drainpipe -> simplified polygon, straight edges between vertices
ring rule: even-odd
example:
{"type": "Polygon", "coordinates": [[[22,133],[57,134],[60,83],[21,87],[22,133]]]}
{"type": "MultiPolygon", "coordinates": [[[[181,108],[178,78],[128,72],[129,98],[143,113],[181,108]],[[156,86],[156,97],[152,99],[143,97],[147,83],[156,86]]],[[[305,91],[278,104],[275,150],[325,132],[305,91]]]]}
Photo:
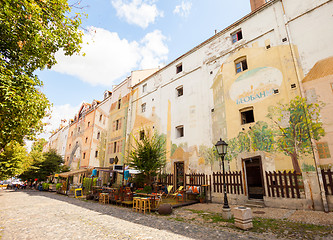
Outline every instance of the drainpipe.
{"type": "MultiPolygon", "coordinates": [[[[299,64],[297,58],[294,48],[294,46],[289,27],[287,19],[283,2],[283,0],[280,0],[282,5],[284,21],[286,31],[289,42],[289,45],[292,57],[297,78],[300,89],[300,94],[302,98],[305,98],[305,92],[301,81],[302,81],[300,74],[299,68],[299,64]]],[[[328,205],[324,188],[323,180],[320,168],[319,167],[319,162],[314,150],[314,145],[315,143],[311,136],[309,129],[308,129],[309,137],[310,135],[311,146],[314,162],[318,180],[321,197],[324,209],[324,210],[327,214],[329,212],[328,205]]],[[[304,109],[304,110],[306,114],[306,110],[304,109]]],[[[307,116],[307,114],[304,115],[307,116]]],[[[308,128],[308,124],[307,127],[308,128]]]]}

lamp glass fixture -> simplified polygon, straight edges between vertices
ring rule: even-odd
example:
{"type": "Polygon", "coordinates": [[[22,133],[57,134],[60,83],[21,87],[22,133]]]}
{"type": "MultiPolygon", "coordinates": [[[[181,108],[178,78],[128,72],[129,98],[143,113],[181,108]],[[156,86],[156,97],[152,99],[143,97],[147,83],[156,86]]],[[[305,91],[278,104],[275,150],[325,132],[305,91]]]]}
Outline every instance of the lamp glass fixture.
{"type": "Polygon", "coordinates": [[[227,150],[228,144],[220,138],[220,139],[215,145],[216,148],[219,155],[223,155],[224,156],[227,152],[227,150]]]}

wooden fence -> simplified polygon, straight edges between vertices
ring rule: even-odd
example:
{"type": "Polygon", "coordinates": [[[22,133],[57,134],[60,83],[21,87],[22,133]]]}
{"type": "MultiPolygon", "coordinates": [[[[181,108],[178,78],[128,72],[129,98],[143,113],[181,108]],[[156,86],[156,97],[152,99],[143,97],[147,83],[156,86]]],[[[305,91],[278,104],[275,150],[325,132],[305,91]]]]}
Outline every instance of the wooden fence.
{"type": "MultiPolygon", "coordinates": [[[[236,171],[234,172],[226,172],[226,183],[227,193],[236,194],[243,194],[243,190],[242,173],[241,171],[236,171]]],[[[222,193],[223,191],[223,174],[220,172],[213,172],[213,191],[215,192],[222,193]]]]}
{"type": "Polygon", "coordinates": [[[333,173],[330,169],[326,170],[326,171],[322,169],[321,171],[323,180],[324,187],[326,195],[333,195],[333,173]]]}
{"type": "Polygon", "coordinates": [[[208,184],[208,179],[205,178],[209,177],[202,173],[194,173],[190,174],[185,174],[185,188],[187,185],[196,186],[206,185],[207,182],[208,184]]]}
{"type": "Polygon", "coordinates": [[[174,183],[174,181],[173,174],[162,174],[161,176],[160,174],[159,182],[164,185],[173,185],[174,183]]]}
{"type": "Polygon", "coordinates": [[[295,171],[291,172],[291,171],[287,172],[285,171],[281,172],[279,171],[267,172],[266,170],[266,181],[268,193],[268,197],[272,197],[293,198],[301,198],[300,189],[301,188],[299,183],[297,178],[301,178],[301,175],[296,173],[295,171]]]}

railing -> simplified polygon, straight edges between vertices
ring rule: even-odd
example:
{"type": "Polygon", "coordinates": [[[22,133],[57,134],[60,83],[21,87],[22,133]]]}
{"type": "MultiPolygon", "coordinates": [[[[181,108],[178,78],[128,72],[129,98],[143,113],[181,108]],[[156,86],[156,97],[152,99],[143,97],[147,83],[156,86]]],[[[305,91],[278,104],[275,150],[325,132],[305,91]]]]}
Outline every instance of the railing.
{"type": "Polygon", "coordinates": [[[268,197],[272,197],[293,198],[301,198],[300,189],[300,185],[297,179],[303,177],[295,172],[288,171],[290,172],[283,171],[283,172],[279,171],[267,172],[266,170],[266,181],[268,193],[268,197]]]}
{"type": "MultiPolygon", "coordinates": [[[[242,173],[241,171],[237,171],[233,172],[225,172],[227,193],[236,194],[243,194],[243,190],[242,173]]],[[[223,174],[220,172],[213,172],[213,191],[215,192],[222,193],[223,191],[223,174]]]]}
{"type": "Polygon", "coordinates": [[[326,171],[322,169],[321,171],[323,180],[324,187],[326,195],[333,195],[333,173],[330,169],[326,170],[326,171]]]}

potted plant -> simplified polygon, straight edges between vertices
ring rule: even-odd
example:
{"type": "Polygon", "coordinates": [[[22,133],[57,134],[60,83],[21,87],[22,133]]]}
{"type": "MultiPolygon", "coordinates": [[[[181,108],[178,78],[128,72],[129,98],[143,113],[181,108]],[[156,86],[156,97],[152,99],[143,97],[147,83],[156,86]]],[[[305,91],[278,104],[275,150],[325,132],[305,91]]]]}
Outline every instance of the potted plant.
{"type": "Polygon", "coordinates": [[[205,201],[205,194],[202,192],[198,194],[200,195],[197,196],[197,199],[201,202],[199,203],[204,203],[205,201]]]}

